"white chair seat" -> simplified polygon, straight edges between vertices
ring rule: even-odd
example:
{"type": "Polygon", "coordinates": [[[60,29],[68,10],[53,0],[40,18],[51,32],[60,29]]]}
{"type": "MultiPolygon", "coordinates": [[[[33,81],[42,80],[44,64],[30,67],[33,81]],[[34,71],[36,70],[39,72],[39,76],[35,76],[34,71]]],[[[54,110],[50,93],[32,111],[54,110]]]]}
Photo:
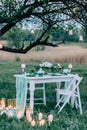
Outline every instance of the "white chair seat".
{"type": "Polygon", "coordinates": [[[67,95],[71,95],[72,93],[73,92],[69,90],[57,89],[55,90],[61,95],[62,94],[67,95]]]}

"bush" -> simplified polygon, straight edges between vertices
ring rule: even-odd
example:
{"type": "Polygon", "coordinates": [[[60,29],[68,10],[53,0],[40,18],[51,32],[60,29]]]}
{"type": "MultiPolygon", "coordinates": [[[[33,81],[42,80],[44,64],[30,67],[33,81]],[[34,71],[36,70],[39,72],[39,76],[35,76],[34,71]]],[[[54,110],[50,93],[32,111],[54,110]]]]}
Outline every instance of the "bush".
{"type": "Polygon", "coordinates": [[[18,56],[16,56],[15,61],[21,61],[20,57],[18,56]]]}

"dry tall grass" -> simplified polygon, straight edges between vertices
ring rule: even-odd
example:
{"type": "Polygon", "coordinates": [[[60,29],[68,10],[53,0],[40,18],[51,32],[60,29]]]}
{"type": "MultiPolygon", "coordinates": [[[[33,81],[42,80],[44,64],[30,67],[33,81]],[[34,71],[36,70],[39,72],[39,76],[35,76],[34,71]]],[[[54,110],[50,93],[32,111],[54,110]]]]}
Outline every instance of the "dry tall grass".
{"type": "Polygon", "coordinates": [[[87,63],[87,49],[79,46],[61,46],[59,47],[54,48],[52,47],[46,47],[46,50],[42,51],[35,51],[35,48],[34,48],[27,53],[25,54],[17,54],[1,51],[0,52],[0,61],[15,61],[18,57],[22,62],[37,61],[48,61],[52,62],[71,63],[69,62],[74,63],[87,63]]]}

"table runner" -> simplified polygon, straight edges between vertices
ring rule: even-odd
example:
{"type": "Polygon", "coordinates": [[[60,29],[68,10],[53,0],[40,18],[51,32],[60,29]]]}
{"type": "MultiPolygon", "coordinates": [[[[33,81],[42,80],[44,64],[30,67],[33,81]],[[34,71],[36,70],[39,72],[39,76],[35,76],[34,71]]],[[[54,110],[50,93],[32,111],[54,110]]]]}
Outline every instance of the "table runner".
{"type": "Polygon", "coordinates": [[[16,106],[17,110],[19,110],[20,112],[20,110],[24,113],[26,101],[26,97],[27,93],[26,95],[27,91],[27,81],[26,76],[22,75],[24,76],[18,77],[16,79],[16,106]]]}

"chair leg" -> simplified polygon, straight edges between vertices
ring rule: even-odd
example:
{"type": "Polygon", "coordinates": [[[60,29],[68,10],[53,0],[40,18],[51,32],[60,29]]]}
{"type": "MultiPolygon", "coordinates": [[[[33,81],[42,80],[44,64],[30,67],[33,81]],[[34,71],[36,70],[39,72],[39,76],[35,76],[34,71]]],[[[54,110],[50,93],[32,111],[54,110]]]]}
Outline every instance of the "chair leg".
{"type": "Polygon", "coordinates": [[[81,116],[83,112],[82,111],[81,99],[80,98],[79,87],[77,87],[77,91],[78,99],[78,103],[80,111],[81,116]]]}
{"type": "MultiPolygon", "coordinates": [[[[56,92],[56,100],[57,104],[60,98],[60,96],[57,90],[56,92]]],[[[61,85],[61,82],[57,83],[56,82],[57,88],[58,89],[60,89],[61,85]]]]}
{"type": "Polygon", "coordinates": [[[60,113],[64,107],[68,102],[70,98],[70,96],[68,96],[66,100],[62,105],[59,110],[58,113],[60,113]]]}

